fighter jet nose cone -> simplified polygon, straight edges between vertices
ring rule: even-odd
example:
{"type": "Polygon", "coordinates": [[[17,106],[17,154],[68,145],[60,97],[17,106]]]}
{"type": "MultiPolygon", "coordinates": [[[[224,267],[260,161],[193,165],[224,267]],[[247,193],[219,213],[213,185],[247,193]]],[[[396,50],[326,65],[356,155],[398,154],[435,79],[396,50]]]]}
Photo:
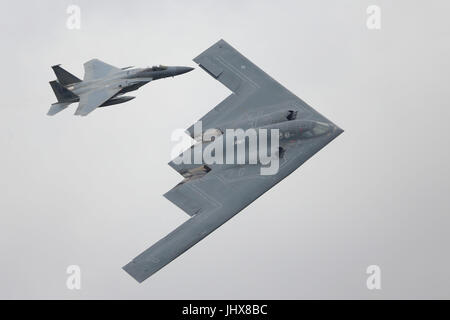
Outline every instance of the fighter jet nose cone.
{"type": "Polygon", "coordinates": [[[189,72],[195,69],[191,67],[176,67],[176,74],[179,75],[189,72]]]}

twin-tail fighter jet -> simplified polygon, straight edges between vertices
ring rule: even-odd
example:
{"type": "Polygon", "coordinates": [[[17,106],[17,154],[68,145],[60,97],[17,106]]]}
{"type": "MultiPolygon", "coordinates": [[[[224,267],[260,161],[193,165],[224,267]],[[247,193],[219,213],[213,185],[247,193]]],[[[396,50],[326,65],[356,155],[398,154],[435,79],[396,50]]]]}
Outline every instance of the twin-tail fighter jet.
{"type": "Polygon", "coordinates": [[[52,66],[58,80],[51,81],[50,84],[57,98],[58,102],[51,105],[47,114],[52,116],[67,108],[70,104],[80,102],[74,115],[86,116],[97,108],[123,103],[136,98],[132,96],[124,96],[125,93],[137,90],[142,86],[152,81],[164,78],[177,76],[193,70],[193,68],[180,66],[156,66],[145,68],[136,68],[130,67],[122,68],[118,68],[96,59],[92,59],[84,64],[85,75],[82,80],[65,70],[59,65],[52,66]]]}

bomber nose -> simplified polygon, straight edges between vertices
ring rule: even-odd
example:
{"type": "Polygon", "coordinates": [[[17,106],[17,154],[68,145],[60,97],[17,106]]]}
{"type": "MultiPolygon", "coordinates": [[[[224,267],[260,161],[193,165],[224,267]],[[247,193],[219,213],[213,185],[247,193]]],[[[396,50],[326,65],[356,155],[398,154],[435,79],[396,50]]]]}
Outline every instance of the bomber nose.
{"type": "Polygon", "coordinates": [[[334,129],[334,131],[335,131],[337,135],[339,135],[345,131],[339,127],[336,126],[334,129]]]}
{"type": "Polygon", "coordinates": [[[181,66],[177,66],[175,69],[175,75],[180,75],[191,71],[195,69],[194,68],[181,66]]]}

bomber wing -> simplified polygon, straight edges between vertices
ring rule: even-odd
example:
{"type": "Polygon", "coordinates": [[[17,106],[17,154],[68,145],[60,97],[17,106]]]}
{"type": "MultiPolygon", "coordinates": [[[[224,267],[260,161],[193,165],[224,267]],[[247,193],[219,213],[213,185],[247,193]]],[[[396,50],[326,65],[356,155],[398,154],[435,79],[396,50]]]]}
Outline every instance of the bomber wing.
{"type": "Polygon", "coordinates": [[[188,180],[178,185],[164,195],[169,200],[187,213],[191,218],[142,253],[125,266],[124,270],[140,283],[155,273],[194,245],[223,224],[300,166],[304,162],[342,132],[338,130],[327,136],[320,138],[308,147],[308,152],[302,152],[301,146],[294,146],[285,152],[280,162],[280,167],[278,173],[272,176],[260,174],[259,166],[249,166],[235,167],[222,170],[218,169],[213,169],[200,178],[188,180]]]}
{"type": "MultiPolygon", "coordinates": [[[[223,84],[233,92],[230,95],[199,120],[202,122],[203,131],[212,128],[219,128],[223,125],[228,125],[235,121],[247,118],[249,119],[259,115],[282,109],[290,109],[301,112],[302,116],[305,120],[313,116],[317,121],[328,121],[306,103],[288,90],[240,53],[226,42],[224,40],[220,40],[195,58],[194,61],[211,76],[223,84]]],[[[186,130],[194,139],[194,125],[193,125],[186,130]]]]}

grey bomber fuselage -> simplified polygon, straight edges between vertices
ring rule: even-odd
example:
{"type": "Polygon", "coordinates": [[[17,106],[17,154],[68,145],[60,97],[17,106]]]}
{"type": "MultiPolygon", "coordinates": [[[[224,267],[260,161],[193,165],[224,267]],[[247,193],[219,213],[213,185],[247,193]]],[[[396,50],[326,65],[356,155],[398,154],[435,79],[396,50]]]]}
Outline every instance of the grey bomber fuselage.
{"type": "MultiPolygon", "coordinates": [[[[208,171],[211,167],[215,170],[229,169],[231,167],[245,165],[251,165],[250,157],[254,156],[257,159],[261,150],[261,139],[264,138],[258,135],[261,130],[266,130],[264,149],[268,152],[277,152],[279,157],[282,158],[285,151],[293,144],[310,143],[312,139],[320,137],[324,135],[334,135],[342,129],[330,123],[320,121],[297,119],[297,112],[292,110],[280,110],[248,120],[248,119],[222,125],[217,128],[204,131],[200,136],[194,136],[198,143],[193,145],[187,150],[177,157],[171,164],[178,171],[188,180],[192,177],[196,178],[207,173],[204,166],[207,165],[208,171]],[[219,163],[205,163],[202,158],[202,163],[194,163],[195,151],[196,147],[201,149],[202,155],[206,148],[217,148],[209,145],[214,143],[222,147],[222,156],[219,163]],[[272,138],[270,135],[272,130],[278,130],[277,146],[277,150],[272,148],[272,138]],[[231,152],[233,158],[227,158],[227,152],[230,151],[229,146],[233,146],[231,152]],[[241,160],[245,163],[239,163],[238,158],[239,148],[241,148],[241,160]],[[187,159],[191,161],[188,163],[183,162],[187,159]],[[226,159],[229,159],[232,163],[227,163],[226,159]],[[250,144],[250,140],[253,140],[253,145],[250,144]]],[[[261,163],[257,162],[253,165],[258,165],[261,163]]]]}

